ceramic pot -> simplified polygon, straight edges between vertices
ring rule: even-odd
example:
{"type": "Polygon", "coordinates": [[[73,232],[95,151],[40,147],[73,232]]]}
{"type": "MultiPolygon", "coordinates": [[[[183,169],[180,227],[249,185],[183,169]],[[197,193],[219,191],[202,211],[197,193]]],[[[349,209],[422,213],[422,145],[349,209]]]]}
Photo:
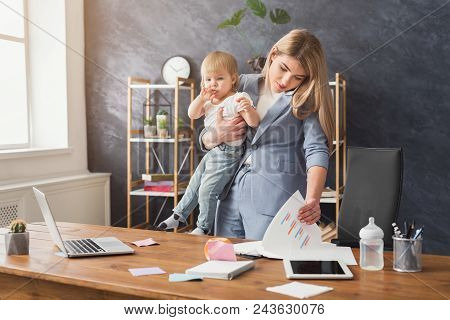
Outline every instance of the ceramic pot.
{"type": "Polygon", "coordinates": [[[7,255],[28,255],[29,253],[29,234],[28,232],[18,233],[10,233],[12,232],[5,234],[5,251],[7,255]]]}
{"type": "Polygon", "coordinates": [[[158,136],[161,138],[167,138],[168,136],[168,130],[166,129],[158,129],[158,136]]]}
{"type": "Polygon", "coordinates": [[[157,136],[157,129],[155,125],[144,125],[144,138],[151,138],[157,136]]]}

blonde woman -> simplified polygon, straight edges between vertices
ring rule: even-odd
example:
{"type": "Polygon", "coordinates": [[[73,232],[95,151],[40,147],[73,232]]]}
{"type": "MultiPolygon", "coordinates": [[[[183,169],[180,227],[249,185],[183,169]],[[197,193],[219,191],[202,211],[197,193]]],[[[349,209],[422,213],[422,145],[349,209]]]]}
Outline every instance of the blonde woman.
{"type": "Polygon", "coordinates": [[[323,51],[319,40],[307,30],[292,30],[275,43],[268,55],[265,66],[260,75],[241,75],[239,90],[247,92],[255,103],[257,112],[260,118],[260,126],[255,130],[246,130],[246,124],[239,116],[231,120],[224,120],[218,112],[215,130],[204,130],[199,137],[203,149],[210,149],[219,144],[246,137],[246,150],[232,179],[219,197],[216,216],[216,234],[229,237],[238,237],[258,240],[263,238],[265,231],[280,207],[296,190],[300,190],[306,201],[306,205],[296,214],[299,220],[308,224],[314,223],[320,219],[321,213],[319,202],[326,178],[330,151],[333,140],[333,118],[331,94],[327,77],[327,68],[323,51]]]}

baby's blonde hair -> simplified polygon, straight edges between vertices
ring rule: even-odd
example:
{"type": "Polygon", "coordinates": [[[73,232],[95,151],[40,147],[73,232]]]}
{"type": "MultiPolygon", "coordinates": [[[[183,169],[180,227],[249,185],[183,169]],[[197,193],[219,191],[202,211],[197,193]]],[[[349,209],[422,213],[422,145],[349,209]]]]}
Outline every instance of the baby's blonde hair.
{"type": "Polygon", "coordinates": [[[294,29],[280,39],[272,48],[267,56],[267,60],[261,73],[265,76],[266,84],[266,88],[270,88],[269,77],[269,69],[272,62],[272,58],[279,54],[285,54],[295,58],[300,62],[306,73],[306,77],[293,93],[291,104],[293,113],[298,119],[302,120],[309,116],[312,112],[318,112],[320,124],[327,138],[330,151],[333,145],[334,135],[334,116],[331,92],[328,82],[327,71],[327,67],[323,50],[319,41],[315,36],[305,29],[294,29]]]}
{"type": "Polygon", "coordinates": [[[233,86],[233,90],[236,91],[239,85],[238,66],[236,59],[230,54],[226,52],[218,51],[213,51],[206,56],[201,65],[202,87],[204,86],[205,76],[208,72],[209,73],[217,72],[221,70],[225,70],[233,77],[234,75],[236,80],[233,86]]]}

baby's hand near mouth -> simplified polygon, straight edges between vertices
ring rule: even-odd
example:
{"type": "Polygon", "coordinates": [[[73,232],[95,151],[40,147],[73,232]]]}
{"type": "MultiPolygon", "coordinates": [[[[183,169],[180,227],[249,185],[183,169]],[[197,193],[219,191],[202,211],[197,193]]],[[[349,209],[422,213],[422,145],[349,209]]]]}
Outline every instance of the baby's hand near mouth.
{"type": "Polygon", "coordinates": [[[204,102],[211,100],[215,97],[216,91],[214,90],[210,87],[202,87],[202,89],[200,93],[200,95],[203,101],[206,101],[204,102]]]}

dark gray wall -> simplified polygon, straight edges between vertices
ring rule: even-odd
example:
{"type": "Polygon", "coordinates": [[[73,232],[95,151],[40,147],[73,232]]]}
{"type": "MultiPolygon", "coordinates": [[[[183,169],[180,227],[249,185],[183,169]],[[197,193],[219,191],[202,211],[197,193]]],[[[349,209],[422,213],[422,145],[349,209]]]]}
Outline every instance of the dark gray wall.
{"type": "MultiPolygon", "coordinates": [[[[343,72],[349,83],[348,98],[348,145],[371,147],[403,147],[405,161],[403,194],[399,221],[415,219],[417,223],[426,225],[425,251],[450,255],[450,200],[448,183],[450,179],[450,102],[450,4],[429,15],[447,0],[425,1],[353,1],[309,0],[285,1],[277,0],[270,3],[288,10],[293,20],[291,24],[279,27],[273,35],[265,35],[260,32],[262,26],[245,19],[242,30],[259,46],[266,38],[271,43],[292,28],[303,27],[310,29],[319,37],[325,49],[331,78],[335,72],[343,72]]],[[[85,2],[86,70],[86,83],[89,161],[89,170],[112,172],[111,187],[112,222],[123,226],[126,204],[126,80],[130,74],[160,81],[160,68],[166,58],[178,54],[188,58],[193,68],[193,75],[198,79],[200,62],[207,52],[217,49],[232,52],[240,62],[240,72],[251,72],[245,62],[250,55],[248,45],[233,30],[216,30],[216,25],[244,4],[244,0],[234,1],[213,0],[209,1],[178,0],[146,1],[90,0],[85,2]]]]}

